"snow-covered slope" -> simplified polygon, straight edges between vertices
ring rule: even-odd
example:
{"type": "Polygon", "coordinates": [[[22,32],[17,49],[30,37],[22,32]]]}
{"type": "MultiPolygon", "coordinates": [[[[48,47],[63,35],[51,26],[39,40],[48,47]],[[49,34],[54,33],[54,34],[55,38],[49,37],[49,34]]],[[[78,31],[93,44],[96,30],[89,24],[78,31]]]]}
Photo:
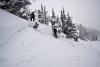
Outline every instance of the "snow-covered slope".
{"type": "Polygon", "coordinates": [[[17,32],[21,30],[23,28],[27,26],[27,21],[24,20],[18,17],[4,11],[0,9],[0,46],[2,44],[10,38],[17,32]]]}
{"type": "Polygon", "coordinates": [[[41,24],[39,26],[38,30],[35,30],[28,25],[29,22],[19,18],[4,11],[0,10],[0,44],[3,44],[1,45],[0,46],[0,67],[100,67],[100,43],[99,41],[91,42],[86,42],[81,40],[78,42],[72,41],[74,40],[70,40],[63,38],[56,39],[52,36],[52,32],[51,27],[41,24]]]}

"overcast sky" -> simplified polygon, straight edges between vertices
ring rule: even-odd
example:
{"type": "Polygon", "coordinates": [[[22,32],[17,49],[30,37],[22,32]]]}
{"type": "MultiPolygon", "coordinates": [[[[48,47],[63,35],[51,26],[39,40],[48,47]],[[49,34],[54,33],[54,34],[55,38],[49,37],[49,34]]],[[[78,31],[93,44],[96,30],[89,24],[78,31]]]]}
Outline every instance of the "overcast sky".
{"type": "Polygon", "coordinates": [[[73,22],[76,23],[81,23],[87,27],[94,28],[94,29],[98,29],[99,30],[98,28],[100,28],[100,0],[33,0],[33,4],[34,8],[38,8],[36,9],[40,8],[41,3],[45,5],[46,5],[46,7],[49,12],[48,14],[52,15],[51,14],[51,10],[53,7],[56,13],[56,15],[60,15],[60,12],[63,6],[65,9],[66,13],[66,15],[68,11],[73,18],[73,22]]]}

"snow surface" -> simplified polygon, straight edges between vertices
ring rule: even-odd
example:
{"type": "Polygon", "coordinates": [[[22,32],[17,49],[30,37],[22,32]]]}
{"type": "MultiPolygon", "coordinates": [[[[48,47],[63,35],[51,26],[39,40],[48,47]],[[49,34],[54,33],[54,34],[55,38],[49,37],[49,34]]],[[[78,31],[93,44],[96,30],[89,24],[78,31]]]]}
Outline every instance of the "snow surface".
{"type": "Polygon", "coordinates": [[[0,67],[100,67],[100,41],[95,41],[91,42],[91,41],[86,42],[86,41],[79,40],[79,42],[76,42],[72,40],[64,38],[59,38],[57,39],[52,36],[52,31],[51,27],[46,25],[40,24],[38,30],[34,30],[29,24],[30,24],[30,22],[22,19],[6,12],[2,10],[0,10],[0,67]]]}

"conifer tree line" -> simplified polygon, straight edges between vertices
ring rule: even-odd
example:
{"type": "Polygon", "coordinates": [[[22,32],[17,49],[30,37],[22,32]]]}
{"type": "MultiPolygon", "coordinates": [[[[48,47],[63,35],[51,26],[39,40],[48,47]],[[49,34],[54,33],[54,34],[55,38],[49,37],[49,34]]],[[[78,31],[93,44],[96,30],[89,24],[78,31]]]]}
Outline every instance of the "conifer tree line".
{"type": "Polygon", "coordinates": [[[49,22],[48,15],[47,16],[48,10],[47,12],[46,7],[41,4],[41,9],[38,10],[39,16],[39,21],[44,24],[49,24],[50,22],[53,28],[55,26],[59,32],[64,32],[62,33],[66,34],[66,38],[77,38],[78,37],[77,32],[76,26],[75,25],[72,21],[72,17],[69,15],[69,11],[66,16],[64,8],[61,10],[61,16],[56,16],[56,14],[53,8],[52,9],[52,15],[50,18],[49,16],[50,20],[49,22]]]}
{"type": "MultiPolygon", "coordinates": [[[[48,12],[45,5],[41,4],[41,5],[40,9],[36,9],[35,11],[37,11],[38,15],[38,20],[40,23],[48,25],[51,24],[52,28],[55,26],[57,29],[59,34],[60,33],[64,33],[66,36],[66,38],[71,38],[75,40],[77,40],[79,38],[86,41],[87,40],[95,41],[96,40],[100,40],[100,36],[99,32],[95,30],[91,30],[87,28],[82,25],[78,25],[74,24],[72,20],[73,18],[71,17],[69,11],[66,15],[66,12],[64,8],[63,7],[60,13],[59,14],[61,15],[56,15],[55,10],[53,8],[51,9],[52,15],[50,16],[49,17],[48,12]]],[[[32,4],[30,2],[29,0],[1,0],[0,2],[3,4],[0,4],[0,8],[5,9],[3,10],[9,11],[9,12],[18,16],[27,20],[31,19],[30,18],[30,14],[32,13],[28,10],[28,6],[32,4]]]]}
{"type": "Polygon", "coordinates": [[[100,40],[100,32],[94,29],[91,29],[86,27],[81,24],[79,25],[77,25],[77,29],[79,30],[79,38],[83,40],[88,41],[86,40],[95,41],[100,40]]]}

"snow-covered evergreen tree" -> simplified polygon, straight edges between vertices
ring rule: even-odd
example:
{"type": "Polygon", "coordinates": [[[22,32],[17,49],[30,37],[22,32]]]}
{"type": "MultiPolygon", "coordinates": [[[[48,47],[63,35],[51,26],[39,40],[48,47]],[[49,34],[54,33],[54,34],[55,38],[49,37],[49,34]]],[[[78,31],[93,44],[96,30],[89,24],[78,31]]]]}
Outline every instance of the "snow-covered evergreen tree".
{"type": "Polygon", "coordinates": [[[43,5],[41,3],[41,11],[43,11],[43,5]]]}
{"type": "Polygon", "coordinates": [[[1,8],[10,12],[22,18],[27,19],[27,16],[23,16],[23,13],[25,13],[27,8],[26,7],[26,6],[31,4],[29,0],[9,0],[6,2],[5,0],[3,1],[4,5],[2,6],[1,7],[1,8]],[[23,8],[23,12],[19,11],[22,9],[20,8],[23,8]]]}
{"type": "Polygon", "coordinates": [[[52,13],[51,24],[54,25],[57,21],[54,10],[52,7],[52,13]]]}
{"type": "Polygon", "coordinates": [[[64,8],[63,9],[62,11],[61,9],[61,17],[60,17],[62,24],[63,29],[66,25],[66,16],[64,8]]]}
{"type": "Polygon", "coordinates": [[[66,24],[66,29],[64,29],[64,33],[70,38],[75,38],[76,37],[76,33],[77,33],[75,24],[73,24],[72,19],[72,18],[69,14],[69,13],[68,11],[66,24]]]}
{"type": "Polygon", "coordinates": [[[41,9],[38,10],[38,14],[39,22],[44,24],[48,24],[47,20],[47,16],[48,10],[47,12],[46,7],[41,4],[41,9]]]}
{"type": "Polygon", "coordinates": [[[47,24],[48,24],[47,17],[47,15],[48,11],[46,11],[46,7],[44,5],[44,23],[47,24]]]}
{"type": "Polygon", "coordinates": [[[75,24],[73,24],[72,19],[73,18],[69,15],[69,11],[66,18],[66,16],[64,8],[63,9],[61,12],[61,16],[62,28],[63,33],[66,34],[67,39],[68,38],[76,38],[78,36],[76,34],[77,32],[75,24]]]}
{"type": "Polygon", "coordinates": [[[61,22],[59,18],[59,16],[57,16],[57,22],[59,26],[60,28],[61,26],[61,22]]]}

